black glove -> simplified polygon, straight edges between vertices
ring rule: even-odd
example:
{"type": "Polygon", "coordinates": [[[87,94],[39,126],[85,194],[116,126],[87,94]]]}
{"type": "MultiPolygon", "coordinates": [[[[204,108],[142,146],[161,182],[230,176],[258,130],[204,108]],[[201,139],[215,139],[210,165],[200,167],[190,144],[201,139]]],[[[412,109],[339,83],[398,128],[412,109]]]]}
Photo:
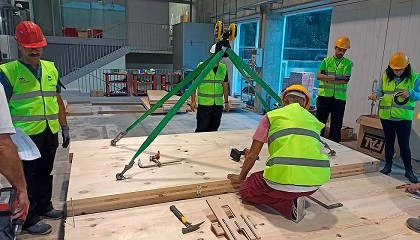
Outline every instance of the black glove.
{"type": "Polygon", "coordinates": [[[62,146],[63,148],[67,148],[69,145],[70,141],[69,126],[66,125],[61,127],[62,133],[63,142],[62,146]]]}

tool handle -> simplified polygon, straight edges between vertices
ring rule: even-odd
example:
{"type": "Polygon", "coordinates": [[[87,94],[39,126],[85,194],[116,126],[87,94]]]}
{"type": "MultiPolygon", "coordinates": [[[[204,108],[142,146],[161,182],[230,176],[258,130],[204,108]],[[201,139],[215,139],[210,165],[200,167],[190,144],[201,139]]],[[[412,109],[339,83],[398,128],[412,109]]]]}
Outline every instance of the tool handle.
{"type": "Polygon", "coordinates": [[[179,220],[185,225],[187,222],[187,221],[184,215],[174,206],[176,205],[172,205],[171,204],[170,209],[179,220]]]}

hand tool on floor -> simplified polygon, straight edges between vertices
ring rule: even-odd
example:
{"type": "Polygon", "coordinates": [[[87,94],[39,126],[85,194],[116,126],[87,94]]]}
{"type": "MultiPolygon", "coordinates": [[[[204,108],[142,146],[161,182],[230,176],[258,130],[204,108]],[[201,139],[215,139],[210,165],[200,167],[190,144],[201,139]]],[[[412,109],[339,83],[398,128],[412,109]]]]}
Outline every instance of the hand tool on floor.
{"type": "Polygon", "coordinates": [[[164,162],[163,163],[159,161],[160,157],[160,151],[158,151],[158,153],[149,157],[149,161],[155,163],[151,165],[142,165],[141,161],[139,159],[138,164],[139,168],[146,168],[157,167],[161,167],[165,165],[181,164],[181,160],[176,160],[164,162]]]}
{"type": "MultiPolygon", "coordinates": [[[[0,193],[0,216],[12,216],[15,212],[16,207],[18,203],[17,200],[17,194],[16,190],[12,187],[4,187],[6,188],[1,188],[0,193]]],[[[27,216],[27,211],[25,211],[17,218],[12,220],[12,224],[14,233],[14,239],[16,240],[18,234],[21,232],[22,228],[27,216]]]]}
{"type": "Polygon", "coordinates": [[[170,209],[174,214],[186,227],[187,228],[182,228],[182,233],[185,234],[191,232],[192,232],[199,229],[200,225],[201,225],[205,222],[204,221],[200,223],[194,225],[187,221],[186,217],[174,206],[176,205],[172,205],[171,204],[170,209]]]}
{"type": "Polygon", "coordinates": [[[327,143],[327,142],[321,140],[321,142],[324,146],[325,148],[329,149],[330,152],[328,154],[332,156],[335,156],[336,154],[336,152],[330,148],[328,144],[327,143]]]}
{"type": "Polygon", "coordinates": [[[308,196],[308,198],[325,208],[329,210],[336,208],[342,207],[343,205],[344,204],[337,202],[339,203],[329,204],[331,205],[326,204],[311,196],[308,196]]]}
{"type": "MultiPolygon", "coordinates": [[[[236,162],[239,162],[242,155],[246,156],[249,151],[249,150],[250,149],[246,148],[242,151],[241,151],[236,148],[232,148],[230,153],[230,157],[236,162]]],[[[257,160],[259,160],[259,156],[258,155],[257,160]]]]}

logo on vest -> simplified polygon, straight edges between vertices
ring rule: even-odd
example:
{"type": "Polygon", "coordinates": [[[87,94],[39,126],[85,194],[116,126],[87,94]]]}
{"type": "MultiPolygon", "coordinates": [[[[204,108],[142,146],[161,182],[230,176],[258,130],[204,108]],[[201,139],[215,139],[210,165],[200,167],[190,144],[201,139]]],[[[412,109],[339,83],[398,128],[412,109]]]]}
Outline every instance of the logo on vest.
{"type": "Polygon", "coordinates": [[[48,75],[47,77],[48,81],[52,81],[52,77],[48,75]]]}
{"type": "Polygon", "coordinates": [[[18,82],[19,80],[20,85],[21,84],[27,83],[30,82],[23,77],[19,77],[18,82]]]}

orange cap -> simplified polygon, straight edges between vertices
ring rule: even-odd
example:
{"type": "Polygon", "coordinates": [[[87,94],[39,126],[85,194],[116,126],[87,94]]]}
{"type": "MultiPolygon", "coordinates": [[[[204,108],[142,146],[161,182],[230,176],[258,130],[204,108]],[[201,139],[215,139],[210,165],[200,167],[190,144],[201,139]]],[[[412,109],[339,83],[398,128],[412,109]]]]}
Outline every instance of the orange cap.
{"type": "Polygon", "coordinates": [[[301,86],[303,85],[294,84],[296,85],[292,85],[285,89],[282,94],[282,101],[284,102],[285,97],[291,92],[295,92],[302,93],[306,98],[306,102],[305,107],[308,111],[310,107],[310,97],[308,92],[305,87],[301,86]]]}
{"type": "Polygon", "coordinates": [[[395,52],[391,57],[389,61],[389,66],[393,69],[399,70],[407,67],[409,63],[409,59],[407,55],[405,53],[401,52],[395,52]]]}

